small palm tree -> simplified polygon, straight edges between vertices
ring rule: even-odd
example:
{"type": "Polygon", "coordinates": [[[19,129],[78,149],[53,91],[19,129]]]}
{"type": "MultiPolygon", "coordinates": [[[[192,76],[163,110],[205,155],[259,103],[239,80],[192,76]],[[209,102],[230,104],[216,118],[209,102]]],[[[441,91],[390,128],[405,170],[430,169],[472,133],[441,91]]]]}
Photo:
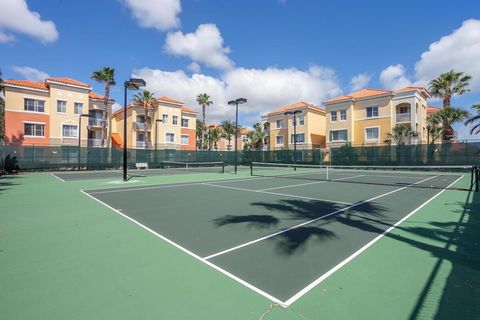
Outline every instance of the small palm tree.
{"type": "Polygon", "coordinates": [[[228,145],[230,149],[231,147],[231,140],[232,138],[235,134],[235,125],[232,121],[228,120],[223,120],[220,125],[223,129],[225,138],[228,140],[228,145]]]}
{"type": "Polygon", "coordinates": [[[465,123],[465,125],[474,124],[470,131],[470,134],[479,134],[480,132],[480,104],[476,104],[471,107],[476,110],[476,114],[470,117],[465,123]],[[475,124],[473,123],[478,122],[475,124]]]}
{"type": "Polygon", "coordinates": [[[428,115],[427,118],[427,129],[431,138],[431,140],[426,142],[429,143],[434,144],[436,140],[440,139],[442,135],[442,131],[441,122],[438,118],[433,116],[434,115],[428,115]]]}
{"type": "Polygon", "coordinates": [[[156,99],[153,93],[147,90],[143,90],[143,91],[138,93],[134,95],[133,100],[136,103],[143,106],[144,107],[145,125],[146,123],[145,134],[146,132],[145,147],[146,149],[150,148],[150,131],[148,127],[151,123],[149,113],[149,109],[154,109],[154,104],[156,100],[156,99]]]}
{"type": "Polygon", "coordinates": [[[201,149],[202,145],[202,144],[203,126],[202,121],[198,119],[196,119],[196,143],[197,149],[201,149]]]}
{"type": "Polygon", "coordinates": [[[469,81],[471,80],[471,76],[467,75],[462,72],[456,72],[453,70],[442,74],[437,78],[431,81],[429,86],[429,90],[433,96],[443,98],[443,107],[447,108],[451,107],[451,99],[453,95],[461,95],[468,92],[469,81]]]}
{"type": "Polygon", "coordinates": [[[105,87],[104,96],[104,108],[103,112],[102,131],[102,146],[105,147],[106,135],[106,129],[108,117],[108,106],[110,91],[110,87],[116,85],[115,76],[115,69],[110,67],[105,67],[93,72],[91,75],[91,79],[95,81],[100,83],[104,83],[105,87]]]}
{"type": "Polygon", "coordinates": [[[411,128],[405,125],[399,125],[397,126],[392,128],[392,132],[391,133],[387,133],[387,138],[384,143],[390,144],[395,143],[393,144],[400,145],[405,145],[407,141],[410,145],[411,141],[411,138],[417,136],[417,133],[415,131],[411,130],[411,128]]]}
{"type": "Polygon", "coordinates": [[[442,140],[447,141],[452,140],[455,136],[455,132],[451,125],[462,121],[469,116],[469,112],[460,108],[448,107],[450,108],[443,108],[432,115],[433,119],[434,117],[438,123],[442,123],[442,140]]]}
{"type": "Polygon", "coordinates": [[[212,145],[214,149],[214,150],[218,150],[218,141],[223,137],[223,133],[221,129],[217,127],[210,130],[209,131],[209,140],[210,144],[209,146],[209,150],[211,150],[212,145]]]}
{"type": "Polygon", "coordinates": [[[267,139],[267,134],[265,129],[263,125],[259,123],[255,123],[253,127],[254,127],[254,148],[260,150],[262,150],[265,143],[266,137],[267,139]]]}
{"type": "Polygon", "coordinates": [[[201,93],[203,94],[198,94],[196,98],[197,103],[201,106],[202,110],[202,120],[203,130],[205,130],[205,119],[206,107],[210,106],[213,102],[210,100],[210,96],[206,93],[201,93]]]}

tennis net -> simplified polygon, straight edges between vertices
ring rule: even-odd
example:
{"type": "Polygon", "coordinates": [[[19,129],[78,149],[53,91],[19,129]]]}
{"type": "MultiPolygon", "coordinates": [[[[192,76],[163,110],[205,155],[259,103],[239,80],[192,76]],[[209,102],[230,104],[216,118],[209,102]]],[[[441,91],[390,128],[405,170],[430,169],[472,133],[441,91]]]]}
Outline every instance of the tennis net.
{"type": "Polygon", "coordinates": [[[406,186],[424,188],[465,190],[473,190],[478,191],[479,185],[479,171],[478,166],[336,166],[274,163],[256,162],[252,162],[250,167],[251,175],[256,176],[292,179],[327,181],[337,183],[351,183],[368,184],[392,186],[406,186]]]}
{"type": "Polygon", "coordinates": [[[193,162],[171,161],[162,161],[162,168],[170,170],[178,170],[198,172],[210,172],[225,173],[225,167],[224,162],[193,162]]]}

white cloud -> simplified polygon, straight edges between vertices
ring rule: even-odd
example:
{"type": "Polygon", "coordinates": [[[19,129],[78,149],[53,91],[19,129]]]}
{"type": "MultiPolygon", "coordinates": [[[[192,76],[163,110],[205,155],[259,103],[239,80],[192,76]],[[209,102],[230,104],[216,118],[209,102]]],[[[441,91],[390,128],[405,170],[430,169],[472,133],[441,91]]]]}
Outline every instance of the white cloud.
{"type": "Polygon", "coordinates": [[[58,35],[55,25],[52,21],[42,21],[39,13],[30,11],[25,0],[2,0],[0,3],[0,42],[9,42],[15,39],[13,34],[6,32],[23,33],[38,39],[45,43],[57,41],[58,35]]]}
{"type": "Polygon", "coordinates": [[[153,91],[157,96],[168,96],[183,101],[189,106],[200,111],[195,99],[196,95],[204,92],[210,95],[213,102],[207,112],[207,122],[217,122],[227,119],[233,119],[234,111],[232,107],[227,105],[227,101],[240,97],[248,98],[248,103],[241,106],[240,112],[245,119],[255,119],[260,120],[260,115],[279,107],[300,101],[304,101],[320,105],[322,100],[342,93],[334,72],[328,68],[313,66],[307,70],[270,68],[264,69],[252,69],[240,68],[229,70],[219,78],[209,76],[201,74],[186,75],[183,71],[168,72],[156,69],[145,68],[133,71],[132,77],[140,77],[146,80],[148,89],[153,91]]]}
{"type": "Polygon", "coordinates": [[[114,104],[113,102],[112,108],[112,112],[115,112],[120,109],[124,107],[123,106],[116,102],[114,104]]]}
{"type": "Polygon", "coordinates": [[[194,32],[185,34],[180,31],[169,33],[166,38],[165,50],[169,53],[176,56],[184,56],[189,58],[195,62],[205,64],[206,66],[223,70],[231,69],[234,65],[228,56],[230,52],[230,48],[224,46],[224,41],[218,29],[215,24],[201,24],[194,32]]]}
{"type": "Polygon", "coordinates": [[[22,76],[23,77],[28,80],[37,81],[42,81],[49,77],[50,76],[46,73],[37,69],[31,67],[25,66],[12,66],[11,69],[22,76]]]}
{"type": "Polygon", "coordinates": [[[405,67],[400,64],[395,65],[391,65],[380,72],[380,81],[384,88],[389,89],[394,89],[392,90],[399,89],[411,85],[411,81],[407,78],[406,73],[405,67]]]}
{"type": "Polygon", "coordinates": [[[463,22],[460,28],[455,30],[450,34],[431,44],[428,50],[421,55],[421,59],[415,64],[415,71],[417,82],[426,85],[440,74],[452,70],[464,72],[472,76],[471,85],[472,91],[480,91],[480,20],[472,19],[463,22]]]}
{"type": "Polygon", "coordinates": [[[362,74],[358,74],[353,77],[352,78],[350,82],[350,86],[353,91],[358,91],[356,90],[364,89],[368,84],[372,77],[372,76],[366,73],[360,73],[362,74]]]}
{"type": "Polygon", "coordinates": [[[152,28],[163,31],[175,28],[180,26],[180,20],[178,16],[181,11],[181,5],[180,0],[123,0],[123,3],[131,10],[133,15],[141,27],[152,28]]]}
{"type": "Polygon", "coordinates": [[[187,69],[195,73],[199,73],[201,71],[201,67],[198,63],[194,62],[190,63],[187,67],[187,69]]]}

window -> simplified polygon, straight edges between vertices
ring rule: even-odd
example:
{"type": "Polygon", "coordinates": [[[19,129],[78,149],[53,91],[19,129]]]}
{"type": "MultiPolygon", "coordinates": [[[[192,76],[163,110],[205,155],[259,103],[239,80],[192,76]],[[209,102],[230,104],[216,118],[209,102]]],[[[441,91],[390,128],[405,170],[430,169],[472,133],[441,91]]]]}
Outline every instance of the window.
{"type": "Polygon", "coordinates": [[[29,136],[44,137],[45,129],[45,124],[25,123],[24,124],[24,134],[25,136],[29,136]]]}
{"type": "Polygon", "coordinates": [[[409,107],[405,106],[401,106],[400,108],[399,106],[399,113],[404,114],[409,113],[409,107]]]}
{"type": "Polygon", "coordinates": [[[345,129],[341,130],[334,130],[330,131],[330,141],[347,141],[347,130],[345,129]]]}
{"type": "MultiPolygon", "coordinates": [[[[297,132],[296,137],[296,143],[304,143],[305,141],[305,135],[304,133],[300,133],[298,134],[297,132]]],[[[292,134],[291,135],[291,140],[293,144],[294,141],[294,136],[296,135],[292,134]]]]}
{"type": "Polygon", "coordinates": [[[175,134],[173,133],[166,133],[166,142],[169,143],[174,143],[175,141],[175,134]]]}
{"type": "Polygon", "coordinates": [[[280,129],[284,127],[284,120],[276,120],[276,126],[279,130],[280,129]]]}
{"type": "Polygon", "coordinates": [[[369,118],[378,117],[378,106],[370,106],[366,108],[366,117],[369,118]]]}
{"type": "Polygon", "coordinates": [[[165,126],[168,122],[168,116],[167,114],[163,114],[162,117],[162,121],[165,126]]]}
{"type": "Polygon", "coordinates": [[[331,122],[336,122],[337,120],[337,111],[332,111],[331,114],[331,122]]]}
{"type": "Polygon", "coordinates": [[[67,102],[62,100],[57,100],[57,112],[60,113],[66,113],[66,108],[67,102]]]}
{"type": "Polygon", "coordinates": [[[42,100],[28,99],[24,99],[24,110],[29,111],[40,112],[44,112],[44,101],[42,100]]]}
{"type": "Polygon", "coordinates": [[[173,116],[172,119],[173,125],[177,125],[178,123],[178,116],[173,116]]]}
{"type": "Polygon", "coordinates": [[[186,145],[190,144],[189,143],[189,135],[181,135],[181,144],[186,145]]]}
{"type": "Polygon", "coordinates": [[[182,118],[181,121],[181,126],[184,127],[188,127],[188,119],[184,118],[182,118]]]}
{"type": "Polygon", "coordinates": [[[340,121],[346,121],[347,119],[347,111],[345,108],[344,110],[340,110],[340,121]]]}
{"type": "Polygon", "coordinates": [[[137,142],[144,142],[145,140],[145,134],[142,132],[143,133],[137,132],[137,142]]]}
{"type": "Polygon", "coordinates": [[[78,126],[76,125],[63,125],[62,128],[62,136],[65,137],[72,138],[76,138],[78,135],[78,126]]]}
{"type": "Polygon", "coordinates": [[[299,124],[300,126],[304,125],[304,117],[305,116],[301,115],[299,116],[298,117],[299,124]]]}
{"type": "Polygon", "coordinates": [[[379,129],[378,127],[375,127],[371,128],[365,128],[365,139],[368,140],[378,140],[379,136],[379,129]]]}
{"type": "Polygon", "coordinates": [[[283,145],[284,143],[284,136],[282,135],[277,135],[276,138],[276,145],[283,145]]]}
{"type": "Polygon", "coordinates": [[[138,116],[137,115],[136,120],[137,123],[141,123],[141,124],[145,123],[145,116],[141,115],[142,116],[138,116]]]}
{"type": "Polygon", "coordinates": [[[76,115],[82,114],[83,104],[84,103],[80,103],[76,102],[74,104],[74,114],[78,114],[76,115]]]}

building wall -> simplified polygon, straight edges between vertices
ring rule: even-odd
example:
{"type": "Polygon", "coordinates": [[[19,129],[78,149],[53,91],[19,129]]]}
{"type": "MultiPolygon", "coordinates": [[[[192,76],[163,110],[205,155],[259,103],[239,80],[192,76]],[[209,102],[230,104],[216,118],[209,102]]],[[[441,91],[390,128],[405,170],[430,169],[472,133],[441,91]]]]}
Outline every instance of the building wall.
{"type": "Polygon", "coordinates": [[[347,102],[340,103],[330,106],[330,105],[326,107],[326,140],[328,144],[333,145],[342,145],[346,142],[330,142],[330,131],[335,130],[340,130],[347,129],[347,141],[353,141],[353,124],[354,120],[353,105],[351,101],[347,102]],[[347,119],[344,121],[340,120],[340,110],[347,110],[347,119]],[[331,115],[332,111],[337,111],[337,121],[332,123],[331,119],[331,115]]]}

